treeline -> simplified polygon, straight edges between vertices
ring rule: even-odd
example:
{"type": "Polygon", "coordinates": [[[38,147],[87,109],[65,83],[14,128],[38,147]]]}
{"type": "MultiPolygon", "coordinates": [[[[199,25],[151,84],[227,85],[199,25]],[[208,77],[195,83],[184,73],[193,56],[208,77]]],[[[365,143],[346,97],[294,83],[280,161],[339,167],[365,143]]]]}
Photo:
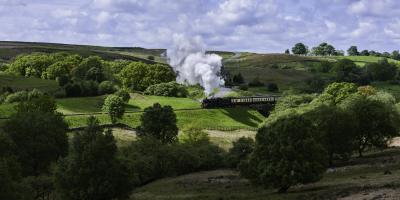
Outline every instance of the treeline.
{"type": "MultiPolygon", "coordinates": [[[[88,117],[87,126],[84,130],[73,133],[67,133],[68,125],[60,113],[56,112],[56,105],[53,97],[42,95],[19,103],[16,108],[17,112],[11,116],[0,130],[0,199],[27,200],[56,200],[61,199],[98,200],[127,199],[133,189],[160,178],[174,176],[192,172],[222,168],[228,166],[235,166],[243,156],[240,145],[228,152],[211,143],[206,133],[196,129],[185,129],[179,137],[176,116],[171,107],[158,104],[146,108],[140,119],[140,125],[137,129],[137,139],[129,145],[118,147],[111,129],[102,129],[96,117],[88,117]]],[[[245,139],[245,143],[249,141],[245,139]]]]}
{"type": "Polygon", "coordinates": [[[372,63],[368,63],[363,67],[359,67],[352,61],[348,59],[342,59],[336,62],[323,61],[310,65],[308,70],[314,73],[318,73],[315,76],[307,80],[306,81],[307,88],[304,88],[303,92],[312,93],[318,93],[322,92],[325,86],[333,82],[347,82],[354,83],[358,85],[367,85],[375,81],[386,81],[391,84],[399,84],[400,80],[399,71],[398,65],[394,63],[389,62],[386,58],[383,58],[377,62],[372,63]],[[327,74],[328,76],[324,78],[321,78],[321,74],[327,74]]]}
{"type": "Polygon", "coordinates": [[[253,148],[252,152],[243,157],[238,166],[242,175],[248,178],[254,183],[279,189],[280,192],[285,192],[293,185],[315,182],[321,179],[328,167],[334,166],[335,162],[348,160],[355,152],[361,157],[366,150],[386,148],[392,138],[399,135],[400,125],[400,117],[399,108],[395,100],[390,94],[378,91],[370,86],[357,87],[354,83],[333,83],[326,88],[321,95],[294,95],[286,96],[278,102],[275,109],[267,119],[265,125],[258,130],[255,145],[247,145],[246,149],[253,148]]]}
{"type": "MultiPolygon", "coordinates": [[[[298,43],[293,46],[291,50],[292,53],[298,55],[304,55],[325,56],[344,56],[345,52],[342,50],[338,50],[332,45],[328,43],[324,42],[313,48],[312,47],[310,51],[309,47],[302,43],[298,43]]],[[[399,50],[395,50],[391,53],[387,52],[380,52],[372,50],[363,50],[359,52],[357,46],[352,46],[347,50],[347,54],[350,56],[374,56],[387,58],[391,58],[396,60],[400,60],[400,55],[399,50]]],[[[285,49],[285,54],[290,54],[290,50],[288,48],[286,51],[285,49]]]]}
{"type": "MultiPolygon", "coordinates": [[[[176,75],[170,66],[162,64],[148,64],[123,60],[107,61],[97,56],[91,56],[85,58],[75,54],[61,53],[46,54],[42,53],[33,53],[33,54],[17,56],[11,63],[2,67],[2,71],[18,76],[33,77],[44,79],[55,80],[62,89],[50,95],[57,97],[72,97],[91,96],[111,94],[120,89],[125,89],[131,92],[136,91],[142,92],[149,88],[145,93],[149,94],[163,96],[172,96],[187,97],[187,92],[185,87],[176,83],[168,83],[175,81],[176,75]]],[[[11,103],[18,99],[24,99],[26,95],[29,91],[15,91],[10,87],[2,87],[0,90],[0,102],[4,102],[11,103]],[[17,93],[9,97],[7,100],[7,96],[13,93],[17,93]]]]}

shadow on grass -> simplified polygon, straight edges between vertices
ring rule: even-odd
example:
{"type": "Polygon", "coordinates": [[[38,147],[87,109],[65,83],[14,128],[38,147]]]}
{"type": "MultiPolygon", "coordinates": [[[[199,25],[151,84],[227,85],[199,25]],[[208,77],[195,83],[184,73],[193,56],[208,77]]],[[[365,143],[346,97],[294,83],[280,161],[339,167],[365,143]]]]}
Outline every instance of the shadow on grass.
{"type": "Polygon", "coordinates": [[[251,112],[250,113],[250,109],[246,108],[228,108],[224,109],[224,114],[225,114],[236,121],[245,125],[252,127],[257,127],[263,120],[258,117],[251,112]]]}
{"type": "Polygon", "coordinates": [[[140,107],[136,106],[137,105],[125,104],[125,109],[128,111],[135,111],[140,110],[140,107]]]}

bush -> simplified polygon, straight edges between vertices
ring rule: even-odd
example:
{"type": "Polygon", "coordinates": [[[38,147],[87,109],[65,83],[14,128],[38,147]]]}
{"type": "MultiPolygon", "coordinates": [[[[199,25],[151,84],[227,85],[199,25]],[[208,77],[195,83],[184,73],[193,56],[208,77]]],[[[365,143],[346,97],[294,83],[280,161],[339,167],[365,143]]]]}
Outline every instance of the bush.
{"type": "Polygon", "coordinates": [[[267,90],[271,92],[278,92],[279,89],[277,84],[275,83],[268,83],[267,86],[267,90]]]}
{"type": "Polygon", "coordinates": [[[113,94],[119,97],[126,103],[129,101],[130,97],[129,91],[126,89],[120,89],[113,94]]]}
{"type": "Polygon", "coordinates": [[[110,81],[104,81],[100,83],[98,87],[98,93],[101,95],[107,94],[111,94],[115,92],[115,88],[113,83],[110,81]]]}
{"type": "Polygon", "coordinates": [[[155,57],[150,55],[146,57],[148,58],[146,59],[153,60],[154,62],[155,58],[155,57]]]}
{"type": "Polygon", "coordinates": [[[19,91],[8,95],[5,100],[5,103],[11,103],[25,101],[28,99],[28,92],[26,91],[19,91]]]}
{"type": "Polygon", "coordinates": [[[144,93],[147,95],[165,96],[176,97],[186,97],[188,96],[188,92],[184,86],[173,81],[173,82],[166,83],[162,83],[150,86],[146,89],[144,93]]]}
{"type": "Polygon", "coordinates": [[[126,161],[126,165],[130,172],[129,178],[134,181],[136,186],[140,186],[160,178],[180,175],[193,172],[216,169],[223,166],[224,151],[217,146],[211,143],[208,138],[199,140],[192,141],[189,143],[184,143],[164,144],[152,137],[141,137],[129,146],[121,149],[122,156],[126,161]]]}
{"type": "Polygon", "coordinates": [[[124,103],[122,99],[119,97],[115,95],[109,95],[105,100],[102,109],[103,111],[108,113],[110,117],[113,124],[116,123],[117,119],[121,119],[125,111],[124,103]]]}

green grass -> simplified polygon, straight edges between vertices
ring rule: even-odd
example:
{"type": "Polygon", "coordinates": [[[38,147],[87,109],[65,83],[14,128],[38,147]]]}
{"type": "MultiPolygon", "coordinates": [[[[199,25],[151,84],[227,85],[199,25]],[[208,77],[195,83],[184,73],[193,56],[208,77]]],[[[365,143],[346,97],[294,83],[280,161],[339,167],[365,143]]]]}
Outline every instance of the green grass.
{"type": "Polygon", "coordinates": [[[168,178],[156,181],[136,189],[131,196],[131,199],[139,200],[144,199],[164,200],[167,199],[189,199],[193,200],[210,199],[230,199],[245,200],[252,199],[287,200],[302,199],[306,200],[311,199],[336,199],[342,197],[347,197],[354,200],[355,195],[362,194],[363,199],[381,199],[366,196],[383,190],[396,191],[399,196],[400,180],[400,166],[399,149],[388,150],[393,151],[394,155],[385,155],[387,151],[375,153],[377,158],[354,159],[353,161],[363,161],[363,164],[348,164],[342,167],[338,167],[332,172],[325,173],[321,181],[311,184],[294,186],[286,194],[280,194],[272,189],[266,189],[252,185],[245,179],[239,176],[238,172],[230,170],[219,170],[194,173],[173,178],[168,178]],[[387,176],[382,173],[387,170],[391,170],[392,174],[387,176]],[[383,161],[394,158],[393,162],[385,162],[383,161]]]}
{"type": "Polygon", "coordinates": [[[159,103],[162,105],[170,105],[172,108],[177,109],[193,109],[200,108],[200,102],[198,101],[187,98],[166,97],[160,96],[148,96],[136,94],[134,94],[130,100],[128,104],[141,110],[142,110],[147,107],[151,106],[155,103],[159,103]]]}
{"type": "Polygon", "coordinates": [[[38,78],[30,77],[28,78],[20,76],[16,76],[0,72],[0,86],[3,87],[10,87],[15,91],[27,90],[31,90],[35,88],[40,90],[44,92],[53,93],[61,89],[58,85],[56,81],[52,80],[46,80],[38,78]]]}
{"type": "MultiPolygon", "coordinates": [[[[349,59],[353,61],[359,66],[363,66],[368,63],[378,62],[379,60],[383,59],[382,57],[370,56],[334,56],[331,58],[336,59],[349,59]]],[[[400,64],[400,61],[399,61],[392,59],[388,58],[388,61],[392,63],[400,64]]]]}
{"type": "MultiPolygon", "coordinates": [[[[174,109],[193,109],[200,108],[200,102],[187,98],[166,97],[154,96],[148,96],[137,94],[133,94],[131,98],[126,106],[126,111],[141,111],[145,108],[151,106],[155,103],[159,103],[162,105],[170,105],[174,109]]],[[[83,97],[69,98],[57,99],[58,110],[65,114],[82,113],[86,113],[101,112],[102,105],[106,96],[97,96],[95,97],[83,97]]]]}
{"type": "MultiPolygon", "coordinates": [[[[203,129],[228,130],[244,129],[248,129],[252,130],[258,127],[261,122],[262,124],[264,117],[260,114],[257,111],[245,108],[230,108],[228,109],[209,109],[189,110],[175,111],[177,118],[177,124],[180,129],[188,128],[189,127],[203,129]]],[[[121,121],[123,123],[134,128],[140,124],[140,117],[142,113],[127,113],[121,121]]],[[[66,119],[70,126],[71,127],[81,127],[86,125],[86,120],[88,116],[84,115],[85,116],[80,115],[76,116],[66,116],[66,119]]],[[[104,114],[99,115],[95,116],[99,118],[101,124],[111,124],[110,120],[108,116],[104,114]]]]}
{"type": "MultiPolygon", "coordinates": [[[[171,105],[176,112],[179,128],[191,127],[203,129],[230,130],[241,129],[252,129],[257,128],[260,123],[263,122],[264,118],[261,114],[254,110],[246,108],[211,109],[200,109],[200,102],[187,98],[164,97],[152,96],[146,96],[135,94],[126,106],[128,111],[139,111],[134,113],[126,113],[121,122],[132,127],[138,126],[140,117],[144,108],[152,105],[157,102],[163,105],[171,105]],[[178,110],[180,109],[196,109],[194,110],[178,110]]],[[[104,96],[100,96],[96,97],[88,97],[57,99],[58,112],[68,115],[65,118],[71,127],[80,127],[85,126],[88,115],[70,115],[73,114],[77,114],[84,113],[88,114],[92,113],[101,112],[101,108],[104,96]]],[[[2,104],[0,107],[0,117],[9,117],[14,111],[13,104],[2,104]]],[[[96,114],[102,124],[111,124],[109,117],[105,114],[96,114]]]]}

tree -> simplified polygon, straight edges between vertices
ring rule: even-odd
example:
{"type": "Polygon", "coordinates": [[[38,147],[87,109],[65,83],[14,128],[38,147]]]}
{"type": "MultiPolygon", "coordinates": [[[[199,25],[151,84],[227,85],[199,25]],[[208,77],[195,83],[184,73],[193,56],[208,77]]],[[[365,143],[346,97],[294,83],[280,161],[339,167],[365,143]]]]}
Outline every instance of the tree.
{"type": "Polygon", "coordinates": [[[121,89],[120,89],[113,94],[119,97],[126,103],[128,103],[130,99],[130,95],[128,90],[123,88],[121,89]]]}
{"type": "Polygon", "coordinates": [[[133,62],[126,67],[122,69],[118,76],[122,83],[124,87],[133,89],[134,90],[144,91],[148,87],[155,84],[174,81],[175,79],[175,74],[169,66],[158,64],[149,65],[144,63],[137,62],[133,62]]]}
{"type": "Polygon", "coordinates": [[[39,98],[35,98],[29,101],[20,103],[17,107],[17,113],[11,116],[11,118],[5,124],[4,130],[14,142],[16,146],[18,159],[19,163],[21,163],[23,175],[27,176],[31,175],[35,176],[48,171],[51,164],[67,154],[68,144],[67,130],[68,126],[61,114],[55,112],[56,107],[55,102],[53,99],[47,96],[44,96],[39,98]]]}
{"type": "Polygon", "coordinates": [[[359,54],[357,47],[358,46],[351,46],[347,51],[349,56],[358,56],[359,54]]]}
{"type": "Polygon", "coordinates": [[[236,168],[239,164],[242,161],[246,160],[253,151],[254,150],[254,146],[255,144],[253,139],[248,137],[242,137],[238,139],[239,140],[233,142],[232,145],[233,145],[231,149],[230,148],[227,157],[228,165],[231,167],[236,168]]]}
{"type": "Polygon", "coordinates": [[[395,99],[390,94],[379,92],[369,96],[368,93],[356,93],[347,98],[340,106],[344,109],[352,112],[352,122],[355,126],[357,131],[356,138],[358,152],[360,157],[361,157],[366,148],[373,146],[379,148],[386,147],[388,141],[392,138],[398,135],[399,130],[400,116],[398,111],[395,107],[395,99]]]}
{"type": "Polygon", "coordinates": [[[395,60],[400,60],[400,54],[398,50],[396,50],[392,52],[391,58],[395,60]]]}
{"type": "Polygon", "coordinates": [[[318,101],[324,102],[324,103],[336,105],[340,103],[350,96],[351,95],[357,92],[357,86],[353,83],[349,83],[343,82],[339,83],[335,82],[327,86],[324,90],[322,94],[318,97],[318,101]]]}
{"type": "Polygon", "coordinates": [[[355,136],[356,131],[352,121],[353,117],[350,112],[344,110],[334,105],[329,105],[322,104],[313,107],[310,111],[306,113],[306,117],[313,121],[319,136],[328,154],[329,165],[332,166],[334,158],[345,159],[349,158],[354,150],[355,136]]]}
{"type": "Polygon", "coordinates": [[[33,53],[35,54],[17,56],[13,63],[9,64],[8,71],[14,74],[29,77],[36,77],[40,78],[41,77],[43,72],[45,72],[47,67],[53,64],[55,61],[51,55],[39,53],[33,53]]]}
{"type": "Polygon", "coordinates": [[[363,56],[370,56],[370,54],[368,50],[364,50],[360,52],[360,55],[363,56]]]}
{"type": "Polygon", "coordinates": [[[391,63],[388,62],[386,58],[383,59],[376,63],[367,63],[365,67],[367,73],[371,76],[372,80],[377,81],[382,81],[393,80],[397,74],[397,67],[395,64],[391,63]]]}
{"type": "Polygon", "coordinates": [[[290,50],[288,49],[286,49],[285,52],[285,54],[290,54],[290,50]]]}
{"type": "Polygon", "coordinates": [[[11,199],[16,200],[29,199],[26,195],[28,188],[25,188],[23,184],[21,184],[21,167],[17,161],[17,158],[15,154],[17,150],[15,145],[11,138],[10,138],[4,133],[0,131],[0,199],[11,199]]]}
{"type": "Polygon", "coordinates": [[[97,81],[98,76],[102,73],[103,63],[101,58],[97,56],[88,56],[90,57],[84,59],[79,65],[73,68],[71,72],[73,76],[74,77],[80,79],[96,80],[97,81]],[[91,71],[88,73],[89,69],[91,71]]]}
{"type": "Polygon", "coordinates": [[[239,85],[244,83],[245,82],[243,77],[241,73],[239,71],[239,73],[233,76],[233,83],[238,84],[239,85]]]}
{"type": "Polygon", "coordinates": [[[107,96],[104,102],[102,109],[103,111],[108,113],[110,117],[112,123],[115,124],[117,120],[118,119],[122,119],[123,116],[125,112],[124,101],[119,97],[115,95],[110,95],[108,96],[107,96]]]}
{"type": "Polygon", "coordinates": [[[256,145],[254,151],[251,156],[249,161],[248,166],[253,173],[249,173],[244,170],[243,174],[255,182],[267,186],[271,186],[275,188],[279,188],[279,192],[286,192],[292,186],[300,183],[304,184],[314,182],[320,180],[326,168],[326,153],[322,144],[315,138],[316,132],[312,122],[299,114],[291,113],[293,114],[282,115],[278,119],[268,123],[263,127],[258,130],[256,137],[256,145]]]}
{"type": "Polygon", "coordinates": [[[306,46],[302,43],[298,43],[292,48],[292,52],[293,54],[302,55],[306,55],[308,52],[308,47],[306,46]]]}
{"type": "Polygon", "coordinates": [[[70,71],[72,68],[73,67],[71,63],[66,62],[62,61],[59,61],[49,66],[46,70],[46,72],[44,76],[42,76],[42,77],[53,80],[59,77],[66,76],[68,76],[70,71]]]}
{"type": "Polygon", "coordinates": [[[111,94],[115,92],[115,88],[113,83],[110,81],[104,81],[100,83],[98,87],[98,92],[100,95],[107,94],[111,94]]]}
{"type": "Polygon", "coordinates": [[[157,84],[149,86],[145,91],[144,93],[147,95],[165,96],[176,97],[187,97],[188,93],[184,85],[178,84],[177,82],[173,81],[172,82],[164,83],[157,84]]]}
{"type": "Polygon", "coordinates": [[[128,178],[128,174],[121,162],[117,157],[117,146],[111,130],[104,131],[99,125],[99,121],[93,116],[88,118],[88,125],[83,132],[76,132],[72,142],[70,155],[59,162],[55,174],[55,181],[57,190],[63,199],[80,200],[103,200],[127,198],[132,188],[132,183],[128,178]]]}
{"type": "Polygon", "coordinates": [[[176,115],[173,110],[171,106],[162,106],[156,102],[152,107],[145,108],[144,112],[140,119],[141,124],[138,128],[139,132],[140,132],[139,136],[149,136],[157,139],[163,143],[172,143],[176,141],[178,133],[178,128],[176,124],[177,120],[176,119],[176,115]]]}
{"type": "Polygon", "coordinates": [[[339,82],[358,82],[360,81],[362,76],[362,72],[361,69],[359,69],[353,61],[348,59],[341,59],[333,65],[332,71],[336,73],[336,81],[339,82]]]}
{"type": "Polygon", "coordinates": [[[334,55],[336,51],[334,47],[331,45],[325,42],[323,43],[322,43],[318,46],[313,48],[312,51],[314,55],[325,56],[327,56],[334,55]]]}

